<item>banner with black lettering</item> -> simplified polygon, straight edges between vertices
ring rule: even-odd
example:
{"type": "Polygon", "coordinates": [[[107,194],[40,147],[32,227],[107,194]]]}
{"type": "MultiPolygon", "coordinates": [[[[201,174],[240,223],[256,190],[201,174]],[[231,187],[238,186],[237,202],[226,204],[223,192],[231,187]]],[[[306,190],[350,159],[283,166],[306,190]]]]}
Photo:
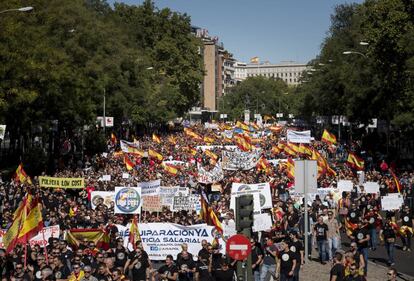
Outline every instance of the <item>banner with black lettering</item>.
{"type": "Polygon", "coordinates": [[[207,184],[220,182],[224,177],[223,169],[222,168],[221,163],[217,163],[211,170],[207,170],[204,166],[198,165],[198,169],[197,180],[200,184],[201,183],[207,184]]]}
{"type": "Polygon", "coordinates": [[[237,150],[235,151],[222,150],[222,168],[225,170],[250,170],[256,166],[257,162],[260,158],[261,150],[257,149],[250,152],[245,152],[237,150]]]}

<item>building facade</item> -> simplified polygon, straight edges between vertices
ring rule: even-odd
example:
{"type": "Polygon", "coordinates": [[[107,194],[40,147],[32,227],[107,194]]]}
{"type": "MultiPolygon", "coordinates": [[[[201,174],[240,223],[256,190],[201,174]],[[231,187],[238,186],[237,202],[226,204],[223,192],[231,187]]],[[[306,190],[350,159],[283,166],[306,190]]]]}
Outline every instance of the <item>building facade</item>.
{"type": "Polygon", "coordinates": [[[290,62],[283,62],[279,64],[262,63],[252,64],[248,64],[241,62],[236,62],[235,67],[235,79],[239,82],[243,81],[249,77],[254,77],[261,76],[269,78],[278,78],[282,80],[289,85],[296,85],[300,84],[302,73],[309,67],[305,64],[297,63],[288,61],[290,62]]]}

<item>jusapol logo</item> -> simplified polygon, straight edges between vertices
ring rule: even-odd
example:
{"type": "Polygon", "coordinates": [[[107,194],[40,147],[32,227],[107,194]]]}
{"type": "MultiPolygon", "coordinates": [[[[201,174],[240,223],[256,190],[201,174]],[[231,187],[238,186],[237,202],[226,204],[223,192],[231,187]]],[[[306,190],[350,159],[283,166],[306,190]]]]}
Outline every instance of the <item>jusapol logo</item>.
{"type": "Polygon", "coordinates": [[[118,209],[125,213],[132,213],[136,211],[139,208],[140,204],[140,196],[138,192],[135,189],[126,187],[127,188],[122,188],[116,195],[115,200],[115,204],[116,204],[118,209]]]}
{"type": "Polygon", "coordinates": [[[160,250],[158,246],[150,246],[150,250],[153,251],[159,251],[160,250]]]}

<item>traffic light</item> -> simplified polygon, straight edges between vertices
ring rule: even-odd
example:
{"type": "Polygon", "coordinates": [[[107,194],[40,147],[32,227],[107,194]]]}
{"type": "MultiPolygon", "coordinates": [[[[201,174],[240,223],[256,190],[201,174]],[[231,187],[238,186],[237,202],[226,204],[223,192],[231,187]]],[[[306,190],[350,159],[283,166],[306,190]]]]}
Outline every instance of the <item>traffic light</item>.
{"type": "Polygon", "coordinates": [[[236,230],[240,232],[244,230],[251,230],[251,229],[253,225],[253,195],[249,194],[251,195],[242,195],[238,197],[236,197],[236,208],[235,212],[236,218],[236,230]]]}

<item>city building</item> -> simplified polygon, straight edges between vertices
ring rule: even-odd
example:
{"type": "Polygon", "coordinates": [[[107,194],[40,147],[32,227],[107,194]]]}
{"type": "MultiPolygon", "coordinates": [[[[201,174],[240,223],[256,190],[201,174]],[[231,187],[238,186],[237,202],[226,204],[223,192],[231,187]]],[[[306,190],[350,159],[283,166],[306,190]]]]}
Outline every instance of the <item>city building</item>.
{"type": "Polygon", "coordinates": [[[276,78],[281,79],[289,85],[296,85],[300,84],[300,80],[302,73],[309,67],[305,64],[288,61],[286,62],[282,62],[279,64],[272,64],[268,62],[262,63],[248,64],[241,62],[235,62],[235,79],[239,82],[243,81],[249,77],[253,77],[260,76],[277,79],[276,78]]]}

